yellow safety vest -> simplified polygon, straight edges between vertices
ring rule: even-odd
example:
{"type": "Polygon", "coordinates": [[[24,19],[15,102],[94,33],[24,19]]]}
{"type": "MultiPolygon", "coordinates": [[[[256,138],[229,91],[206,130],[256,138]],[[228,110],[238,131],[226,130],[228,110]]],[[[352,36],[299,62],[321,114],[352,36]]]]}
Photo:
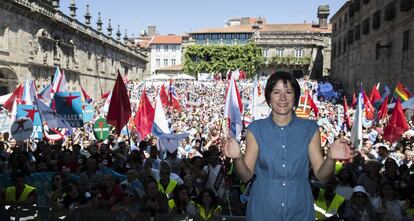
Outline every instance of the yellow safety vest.
{"type": "Polygon", "coordinates": [[[335,194],[335,195],[332,201],[329,206],[326,204],[325,195],[325,191],[322,187],[319,192],[317,201],[315,203],[315,216],[317,220],[323,220],[337,213],[339,208],[342,204],[344,202],[345,198],[338,194],[335,194]]]}
{"type": "Polygon", "coordinates": [[[158,181],[157,180],[158,189],[160,192],[166,194],[167,198],[170,198],[171,196],[171,194],[174,190],[177,184],[177,181],[176,181],[172,179],[170,179],[169,183],[166,189],[164,189],[163,185],[158,181]]]}
{"type": "Polygon", "coordinates": [[[9,187],[6,189],[5,198],[6,203],[22,203],[26,201],[27,201],[29,195],[35,188],[31,186],[25,184],[25,187],[18,200],[16,200],[16,187],[14,186],[9,187]]]}
{"type": "Polygon", "coordinates": [[[341,171],[343,164],[340,162],[336,161],[335,164],[335,170],[334,174],[336,175],[341,171]]]}
{"type": "Polygon", "coordinates": [[[221,206],[218,205],[215,209],[210,210],[208,214],[207,215],[204,207],[205,206],[203,206],[199,204],[197,204],[198,209],[198,213],[201,218],[206,221],[210,219],[215,214],[221,211],[222,210],[221,206]]]}
{"type": "Polygon", "coordinates": [[[407,215],[414,216],[414,208],[408,208],[404,211],[406,211],[407,215]]]}

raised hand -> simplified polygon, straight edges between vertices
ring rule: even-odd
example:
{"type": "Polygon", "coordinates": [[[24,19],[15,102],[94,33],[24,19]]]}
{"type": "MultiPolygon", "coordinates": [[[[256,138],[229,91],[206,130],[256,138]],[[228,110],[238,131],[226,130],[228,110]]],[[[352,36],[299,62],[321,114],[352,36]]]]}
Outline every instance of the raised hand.
{"type": "Polygon", "coordinates": [[[338,139],[334,141],[335,142],[330,145],[330,151],[329,149],[330,155],[330,157],[335,160],[347,160],[351,159],[354,155],[354,151],[353,150],[351,147],[351,142],[347,139],[344,137],[342,137],[338,139]]]}
{"type": "Polygon", "coordinates": [[[233,138],[226,138],[222,140],[222,145],[223,151],[225,156],[232,159],[237,159],[242,157],[242,153],[241,152],[239,143],[233,138]]]}

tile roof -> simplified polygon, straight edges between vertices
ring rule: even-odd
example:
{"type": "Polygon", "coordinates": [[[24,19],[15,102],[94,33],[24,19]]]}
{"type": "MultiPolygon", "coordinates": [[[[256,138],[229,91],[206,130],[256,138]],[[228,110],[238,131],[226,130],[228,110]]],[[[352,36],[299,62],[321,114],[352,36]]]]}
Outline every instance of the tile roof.
{"type": "Polygon", "coordinates": [[[253,33],[253,29],[251,25],[236,25],[232,26],[217,28],[209,28],[201,29],[190,33],[193,34],[212,33],[253,33]]]}
{"type": "Polygon", "coordinates": [[[172,35],[158,35],[153,37],[149,44],[151,45],[154,44],[182,44],[182,36],[172,35]]]}
{"type": "Polygon", "coordinates": [[[262,29],[260,29],[260,32],[321,32],[323,33],[332,32],[332,25],[328,23],[328,28],[319,28],[318,25],[314,25],[310,23],[305,23],[301,24],[267,24],[263,25],[262,29]]]}

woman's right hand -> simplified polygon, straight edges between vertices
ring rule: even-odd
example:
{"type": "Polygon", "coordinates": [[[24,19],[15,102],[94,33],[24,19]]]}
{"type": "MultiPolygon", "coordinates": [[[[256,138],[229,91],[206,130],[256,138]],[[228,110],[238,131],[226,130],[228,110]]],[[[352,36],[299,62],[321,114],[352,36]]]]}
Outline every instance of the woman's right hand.
{"type": "Polygon", "coordinates": [[[230,139],[223,139],[222,142],[224,153],[226,157],[233,159],[237,159],[242,158],[242,154],[241,152],[239,143],[233,138],[228,138],[230,139]]]}

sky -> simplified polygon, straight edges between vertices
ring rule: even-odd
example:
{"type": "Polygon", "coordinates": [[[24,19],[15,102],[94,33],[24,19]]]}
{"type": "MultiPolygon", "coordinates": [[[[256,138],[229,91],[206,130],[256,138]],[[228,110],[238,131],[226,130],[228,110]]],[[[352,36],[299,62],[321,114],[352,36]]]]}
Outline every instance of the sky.
{"type": "MultiPolygon", "coordinates": [[[[77,19],[83,23],[87,4],[90,5],[91,20],[92,26],[96,28],[96,22],[100,11],[105,33],[109,18],[116,33],[117,24],[119,25],[123,36],[126,28],[128,31],[128,37],[137,36],[150,25],[155,25],[159,34],[163,35],[168,34],[177,34],[179,35],[204,28],[219,27],[223,27],[225,23],[229,18],[242,17],[264,17],[267,23],[272,23],[285,24],[318,21],[317,14],[317,9],[319,5],[330,5],[330,19],[347,0],[235,0],[207,0],[203,1],[191,0],[152,0],[148,1],[134,0],[75,0],[77,8],[77,19]]],[[[60,0],[60,10],[69,16],[69,11],[68,6],[72,0],[60,0]]]]}

